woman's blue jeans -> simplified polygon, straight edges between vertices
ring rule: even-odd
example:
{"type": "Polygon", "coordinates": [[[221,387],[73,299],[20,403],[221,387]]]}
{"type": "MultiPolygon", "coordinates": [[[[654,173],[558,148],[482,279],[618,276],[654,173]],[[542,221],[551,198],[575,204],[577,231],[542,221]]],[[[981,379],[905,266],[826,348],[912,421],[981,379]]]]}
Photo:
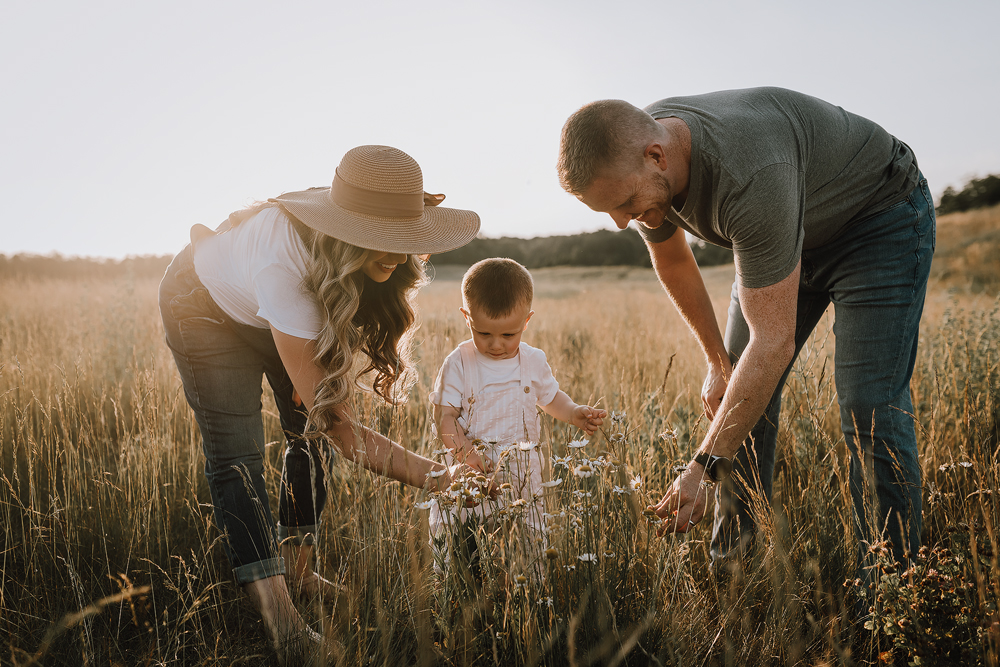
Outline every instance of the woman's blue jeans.
{"type": "MultiPolygon", "coordinates": [[[[935,211],[926,180],[921,176],[917,187],[902,201],[868,217],[851,223],[838,237],[820,248],[803,251],[797,309],[796,356],[830,303],[834,305],[835,377],[843,433],[851,456],[850,483],[859,548],[859,567],[863,567],[867,546],[884,534],[891,541],[893,554],[900,563],[920,546],[922,518],[921,483],[909,385],[915,362],[919,326],[935,241],[935,211]]],[[[711,549],[714,563],[743,552],[753,543],[756,530],[753,508],[769,508],[782,389],[792,364],[788,366],[763,415],[735,458],[732,484],[719,485],[711,549]]],[[[749,331],[742,314],[734,284],[725,338],[732,360],[736,363],[749,341],[749,331]]]]}
{"type": "Polygon", "coordinates": [[[225,549],[239,584],[284,573],[284,564],[278,553],[274,524],[264,480],[264,431],[262,417],[262,377],[266,377],[272,390],[287,443],[279,499],[278,540],[290,537],[298,543],[309,543],[317,531],[318,519],[326,499],[323,453],[302,438],[307,415],[293,403],[293,387],[279,357],[270,331],[235,322],[219,308],[195,274],[192,247],[188,246],[172,260],[159,287],[159,305],[166,338],[180,373],[186,398],[193,410],[202,435],[206,475],[217,523],[225,534],[225,549]]]}

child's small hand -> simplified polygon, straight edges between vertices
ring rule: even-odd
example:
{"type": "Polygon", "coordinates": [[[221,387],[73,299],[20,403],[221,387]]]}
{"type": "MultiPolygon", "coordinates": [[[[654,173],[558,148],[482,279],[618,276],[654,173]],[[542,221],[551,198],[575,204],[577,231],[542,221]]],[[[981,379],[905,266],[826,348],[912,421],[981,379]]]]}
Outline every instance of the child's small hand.
{"type": "Polygon", "coordinates": [[[471,445],[467,448],[456,448],[453,452],[455,459],[485,474],[492,473],[492,465],[489,459],[481,456],[471,445]]]}
{"type": "Polygon", "coordinates": [[[593,435],[603,423],[603,419],[607,416],[607,411],[589,406],[585,405],[580,405],[575,408],[573,414],[573,424],[585,431],[589,435],[593,435]]]}

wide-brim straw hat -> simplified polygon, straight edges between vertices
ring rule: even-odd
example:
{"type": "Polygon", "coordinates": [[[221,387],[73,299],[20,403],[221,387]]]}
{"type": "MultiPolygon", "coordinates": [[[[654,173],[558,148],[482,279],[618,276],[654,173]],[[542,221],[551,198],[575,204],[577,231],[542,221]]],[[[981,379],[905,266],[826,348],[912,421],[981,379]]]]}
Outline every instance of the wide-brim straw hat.
{"type": "Polygon", "coordinates": [[[286,211],[312,229],[359,247],[388,253],[419,254],[440,253],[463,246],[475,237],[480,227],[480,218],[475,212],[434,206],[440,200],[431,195],[425,196],[421,169],[415,160],[403,151],[387,146],[368,145],[353,148],[342,159],[331,186],[283,194],[275,199],[286,211]]]}

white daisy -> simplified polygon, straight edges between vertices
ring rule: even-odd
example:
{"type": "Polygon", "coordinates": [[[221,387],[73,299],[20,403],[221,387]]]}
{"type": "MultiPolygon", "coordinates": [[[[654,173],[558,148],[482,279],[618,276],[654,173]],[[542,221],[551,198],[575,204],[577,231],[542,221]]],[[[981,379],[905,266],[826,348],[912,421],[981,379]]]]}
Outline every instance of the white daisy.
{"type": "Polygon", "coordinates": [[[414,506],[418,509],[423,510],[427,510],[431,508],[435,503],[434,499],[422,502],[418,503],[414,506]]]}
{"type": "Polygon", "coordinates": [[[570,463],[572,462],[572,456],[561,457],[557,456],[553,456],[552,459],[553,467],[556,468],[561,466],[569,468],[570,463]]]}
{"type": "Polygon", "coordinates": [[[566,447],[573,449],[580,449],[587,446],[589,440],[583,439],[578,440],[574,440],[568,443],[566,447]]]}
{"type": "Polygon", "coordinates": [[[637,490],[642,487],[643,481],[641,476],[637,475],[630,480],[629,484],[632,490],[637,490]]]}
{"type": "Polygon", "coordinates": [[[592,553],[585,553],[578,556],[578,560],[582,562],[588,562],[592,563],[597,562],[598,559],[596,554],[592,553]]]}
{"type": "Polygon", "coordinates": [[[562,478],[558,478],[547,482],[544,482],[540,485],[544,488],[553,488],[562,484],[563,480],[562,478]]]}

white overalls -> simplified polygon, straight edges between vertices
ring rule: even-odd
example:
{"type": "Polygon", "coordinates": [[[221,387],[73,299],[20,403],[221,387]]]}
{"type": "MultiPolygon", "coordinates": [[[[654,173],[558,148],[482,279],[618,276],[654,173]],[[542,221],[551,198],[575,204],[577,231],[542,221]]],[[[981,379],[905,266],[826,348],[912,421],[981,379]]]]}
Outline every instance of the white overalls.
{"type": "MultiPolygon", "coordinates": [[[[458,422],[470,440],[478,439],[488,446],[481,455],[488,459],[497,471],[496,484],[510,483],[514,490],[474,508],[456,507],[443,511],[436,502],[431,508],[430,521],[431,544],[449,530],[473,518],[490,532],[501,525],[495,516],[506,506],[510,516],[523,525],[523,536],[527,542],[538,543],[543,534],[542,469],[542,454],[540,450],[540,421],[537,410],[538,395],[531,379],[550,372],[546,364],[544,368],[533,368],[532,356],[524,353],[527,344],[521,343],[519,350],[519,383],[483,394],[475,346],[471,339],[459,344],[462,363],[463,386],[461,407],[458,422]],[[518,498],[524,499],[525,504],[515,503],[518,498]],[[534,443],[531,448],[521,443],[534,443]]],[[[455,462],[449,452],[447,456],[449,465],[455,462]]]]}

